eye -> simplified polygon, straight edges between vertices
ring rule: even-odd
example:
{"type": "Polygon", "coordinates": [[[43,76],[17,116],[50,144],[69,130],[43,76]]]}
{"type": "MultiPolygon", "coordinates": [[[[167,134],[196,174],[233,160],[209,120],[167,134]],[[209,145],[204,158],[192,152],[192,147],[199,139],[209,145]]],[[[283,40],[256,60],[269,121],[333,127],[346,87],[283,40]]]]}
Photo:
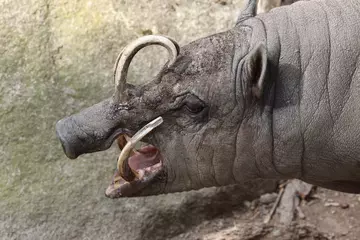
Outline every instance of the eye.
{"type": "Polygon", "coordinates": [[[185,107],[189,112],[193,113],[197,113],[201,112],[204,108],[203,106],[199,104],[187,103],[186,102],[185,107]]]}
{"type": "Polygon", "coordinates": [[[187,98],[184,104],[185,109],[191,113],[196,114],[196,113],[200,113],[205,107],[203,103],[197,98],[192,96],[187,98]]]}

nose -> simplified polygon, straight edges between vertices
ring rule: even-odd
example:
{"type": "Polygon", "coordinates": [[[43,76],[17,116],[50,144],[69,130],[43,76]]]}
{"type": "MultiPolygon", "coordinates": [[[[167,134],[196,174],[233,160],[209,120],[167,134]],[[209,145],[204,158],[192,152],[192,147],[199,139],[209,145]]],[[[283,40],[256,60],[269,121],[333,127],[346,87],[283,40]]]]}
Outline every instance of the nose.
{"type": "Polygon", "coordinates": [[[67,121],[63,119],[61,120],[59,120],[56,124],[56,132],[57,136],[61,143],[63,150],[68,158],[72,159],[76,159],[79,155],[73,147],[70,147],[75,145],[77,141],[76,139],[73,139],[74,134],[71,134],[69,131],[70,128],[71,130],[71,126],[68,126],[67,121]]]}

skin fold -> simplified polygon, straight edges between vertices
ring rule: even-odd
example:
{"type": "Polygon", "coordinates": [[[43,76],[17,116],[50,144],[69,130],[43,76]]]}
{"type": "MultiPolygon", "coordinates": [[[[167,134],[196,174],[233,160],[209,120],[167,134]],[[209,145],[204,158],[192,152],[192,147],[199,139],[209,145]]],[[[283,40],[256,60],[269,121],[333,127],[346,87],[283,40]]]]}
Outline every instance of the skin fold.
{"type": "Polygon", "coordinates": [[[57,122],[57,134],[68,157],[73,158],[85,153],[107,150],[119,132],[133,133],[160,115],[165,121],[146,137],[146,141],[157,147],[163,156],[164,171],[155,178],[151,184],[136,195],[149,195],[241,183],[257,178],[272,179],[285,179],[296,178],[327,188],[348,192],[360,192],[360,116],[360,2],[355,0],[328,0],[300,1],[294,4],[274,9],[267,13],[256,16],[256,0],[250,0],[234,28],[195,41],[181,48],[175,63],[163,69],[154,81],[146,85],[134,87],[129,85],[125,91],[127,102],[119,104],[111,98],[57,122]]]}

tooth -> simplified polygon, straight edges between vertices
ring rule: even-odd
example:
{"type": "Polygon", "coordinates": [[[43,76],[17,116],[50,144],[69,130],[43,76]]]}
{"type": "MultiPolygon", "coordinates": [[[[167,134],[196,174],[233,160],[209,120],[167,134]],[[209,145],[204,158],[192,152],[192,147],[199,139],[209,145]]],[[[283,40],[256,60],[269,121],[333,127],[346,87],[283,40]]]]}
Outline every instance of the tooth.
{"type": "Polygon", "coordinates": [[[124,136],[127,142],[129,142],[131,138],[127,135],[124,136]]]}
{"type": "MultiPolygon", "coordinates": [[[[125,174],[123,171],[125,169],[124,164],[127,164],[127,160],[131,152],[135,146],[138,142],[155,128],[159,126],[163,121],[162,117],[158,117],[146,125],[142,128],[130,139],[126,139],[127,141],[126,145],[125,145],[120,154],[118,159],[117,166],[120,176],[124,178],[125,174]]],[[[134,175],[134,179],[139,177],[139,175],[137,171],[130,168],[132,172],[134,175]]]]}

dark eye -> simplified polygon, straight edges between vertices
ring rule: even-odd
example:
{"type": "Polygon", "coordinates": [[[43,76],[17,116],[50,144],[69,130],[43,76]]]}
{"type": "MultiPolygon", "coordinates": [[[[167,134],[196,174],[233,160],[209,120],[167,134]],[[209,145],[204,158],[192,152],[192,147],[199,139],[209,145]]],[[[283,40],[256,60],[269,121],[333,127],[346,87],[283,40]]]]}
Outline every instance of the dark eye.
{"type": "Polygon", "coordinates": [[[199,113],[204,109],[204,105],[197,99],[188,99],[188,101],[186,101],[184,105],[185,107],[189,112],[194,114],[199,113]]]}

